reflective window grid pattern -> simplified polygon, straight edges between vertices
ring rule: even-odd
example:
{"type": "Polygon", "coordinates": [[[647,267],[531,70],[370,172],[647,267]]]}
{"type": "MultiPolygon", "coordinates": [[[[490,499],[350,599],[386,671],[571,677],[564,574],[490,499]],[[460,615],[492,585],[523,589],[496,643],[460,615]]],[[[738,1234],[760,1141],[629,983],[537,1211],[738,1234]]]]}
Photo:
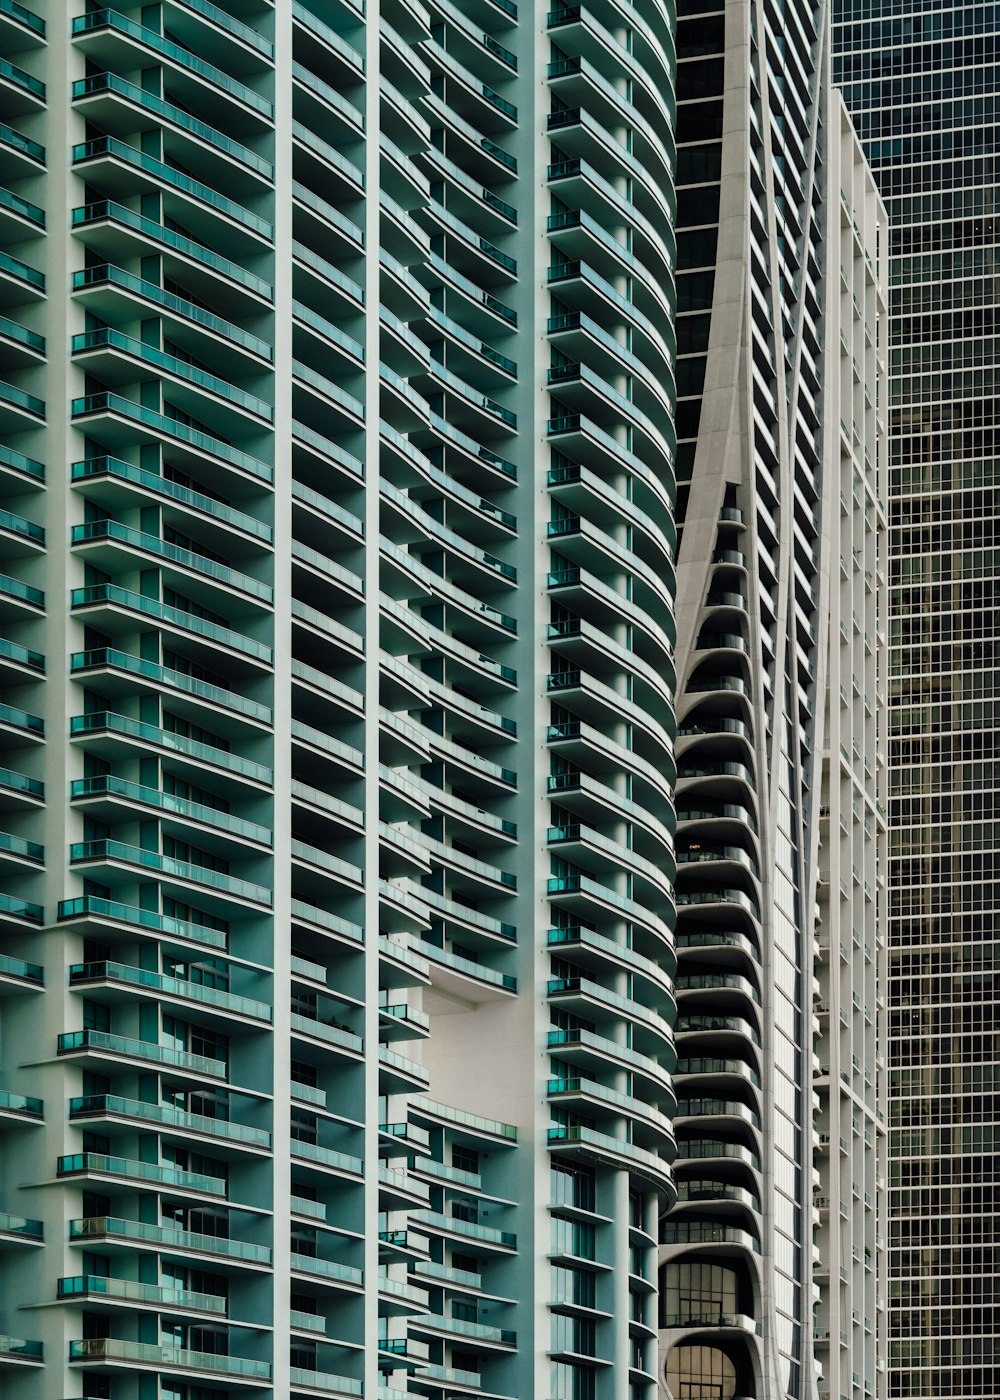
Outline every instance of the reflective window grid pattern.
{"type": "Polygon", "coordinates": [[[995,544],[998,510],[996,247],[997,12],[992,5],[875,0],[840,0],[834,7],[835,72],[887,206],[891,225],[889,371],[890,492],[890,728],[889,1001],[890,1221],[889,1343],[890,1395],[897,1397],[971,1397],[995,1392],[1000,1384],[1000,1190],[997,1186],[1000,1053],[996,988],[998,731],[996,684],[998,570],[995,544]]]}

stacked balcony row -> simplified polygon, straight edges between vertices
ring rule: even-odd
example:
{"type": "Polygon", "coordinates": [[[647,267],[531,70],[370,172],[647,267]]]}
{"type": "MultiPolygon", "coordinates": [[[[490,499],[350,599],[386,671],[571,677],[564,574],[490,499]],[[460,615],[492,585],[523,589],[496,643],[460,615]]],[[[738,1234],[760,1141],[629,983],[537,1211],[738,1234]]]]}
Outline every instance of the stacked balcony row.
{"type": "Polygon", "coordinates": [[[548,624],[549,965],[550,1251],[553,1257],[552,1394],[603,1395],[599,1358],[609,1353],[607,1315],[628,1296],[627,1370],[630,1396],[646,1396],[656,1379],[655,1317],[650,1312],[658,1210],[674,1201],[674,1020],[674,626],[674,250],[673,19],[664,6],[643,11],[557,5],[548,15],[548,320],[548,624]],[[608,1231],[607,1220],[627,1218],[629,1230],[608,1231]]]}

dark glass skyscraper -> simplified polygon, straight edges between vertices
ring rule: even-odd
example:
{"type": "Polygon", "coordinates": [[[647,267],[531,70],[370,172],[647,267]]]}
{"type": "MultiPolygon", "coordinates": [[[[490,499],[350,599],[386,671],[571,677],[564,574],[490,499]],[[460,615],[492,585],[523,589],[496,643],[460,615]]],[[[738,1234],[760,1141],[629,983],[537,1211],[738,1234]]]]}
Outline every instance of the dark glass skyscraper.
{"type": "Polygon", "coordinates": [[[834,9],[835,71],[890,215],[890,711],[891,831],[888,999],[890,1003],[890,1395],[909,1398],[992,1396],[1000,1386],[1000,946],[1000,795],[1000,335],[997,260],[998,14],[993,6],[932,0],[837,0],[834,9]]]}

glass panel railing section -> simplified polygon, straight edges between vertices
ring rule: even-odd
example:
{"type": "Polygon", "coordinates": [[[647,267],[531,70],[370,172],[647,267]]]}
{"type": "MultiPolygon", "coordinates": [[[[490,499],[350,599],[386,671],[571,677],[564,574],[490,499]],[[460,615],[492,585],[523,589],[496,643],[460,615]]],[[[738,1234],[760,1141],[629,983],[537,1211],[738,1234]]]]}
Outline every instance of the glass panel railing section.
{"type": "Polygon", "coordinates": [[[44,292],[46,284],[44,274],[7,252],[0,252],[0,271],[25,283],[40,292],[44,292]]]}
{"type": "Polygon", "coordinates": [[[5,1357],[15,1358],[26,1361],[39,1362],[43,1361],[43,1344],[39,1341],[17,1338],[6,1335],[0,1335],[0,1358],[5,1357]]]}
{"type": "Polygon", "coordinates": [[[143,595],[110,583],[105,583],[71,590],[71,608],[81,608],[103,604],[122,607],[173,627],[197,634],[269,665],[272,658],[271,648],[243,634],[209,621],[194,613],[147,598],[143,595]]]}
{"type": "Polygon", "coordinates": [[[107,1276],[82,1275],[59,1278],[57,1286],[57,1295],[60,1299],[81,1298],[85,1296],[102,1296],[118,1300],[152,1304],[166,1310],[181,1308],[213,1313],[224,1316],[227,1310],[227,1298],[222,1295],[195,1292],[187,1289],[137,1282],[133,1280],[107,1276]]]}
{"type": "Polygon", "coordinates": [[[0,830],[0,853],[5,853],[28,860],[36,864],[44,863],[44,847],[40,844],[0,830]]]}
{"type": "Polygon", "coordinates": [[[33,96],[44,103],[46,97],[46,87],[44,83],[23,69],[4,58],[0,58],[0,77],[33,96]]]}
{"type": "Polygon", "coordinates": [[[0,638],[0,658],[5,658],[17,664],[23,665],[40,673],[45,673],[45,657],[41,654],[4,638],[0,638]]]}
{"type": "Polygon", "coordinates": [[[72,20],[71,35],[76,38],[104,29],[112,29],[168,60],[186,69],[268,119],[273,114],[273,104],[242,83],[198,57],[188,49],[133,21],[113,9],[104,8],[76,17],[72,20]]]}
{"type": "Polygon", "coordinates": [[[271,1020],[272,1010],[269,1004],[218,988],[176,977],[110,961],[100,961],[73,965],[69,969],[69,984],[74,986],[93,981],[111,981],[175,996],[267,1022],[271,1020]]]}
{"type": "Polygon", "coordinates": [[[58,919],[62,921],[93,917],[131,925],[184,940],[195,942],[224,951],[229,943],[225,930],[174,918],[135,906],[97,896],[88,895],[61,901],[58,906],[58,919]]]}
{"type": "Polygon", "coordinates": [[[266,401],[196,366],[109,327],[103,327],[72,336],[71,348],[74,354],[103,349],[109,349],[121,352],[205,390],[269,422],[273,420],[273,409],[266,401]]]}
{"type": "Polygon", "coordinates": [[[86,1119],[91,1117],[118,1116],[133,1118],[164,1127],[222,1138],[229,1142],[267,1150],[270,1146],[270,1133],[228,1120],[185,1111],[169,1105],[161,1105],[111,1094],[100,1094],[69,1098],[70,1118],[86,1119]]]}
{"type": "MultiPolygon", "coordinates": [[[[268,725],[272,722],[272,712],[269,707],[218,686],[181,672],[109,647],[71,654],[70,667],[72,672],[79,673],[101,668],[117,670],[173,688],[268,725]]],[[[4,717],[0,710],[0,721],[4,717]]]]}
{"type": "Polygon", "coordinates": [[[72,146],[71,158],[75,166],[104,157],[112,157],[136,168],[153,177],[162,185],[169,186],[207,205],[268,241],[273,237],[273,227],[270,222],[211,187],[113,137],[103,136],[72,146]]]}
{"type": "Polygon", "coordinates": [[[249,25],[231,15],[225,10],[207,0],[175,0],[182,8],[187,9],[207,19],[214,25],[253,48],[269,59],[273,57],[274,45],[260,33],[249,25]]]}
{"type": "Polygon", "coordinates": [[[263,765],[230,752],[164,729],[109,711],[98,711],[70,718],[70,737],[78,737],[106,730],[169,749],[217,767],[221,767],[254,781],[267,785],[272,781],[272,770],[263,765]]]}
{"type": "Polygon", "coordinates": [[[0,508],[0,529],[12,534],[41,545],[45,544],[45,532],[44,528],[26,518],[5,509],[0,508]]]}
{"type": "Polygon", "coordinates": [[[181,861],[122,842],[109,839],[102,839],[86,842],[72,843],[68,850],[71,863],[110,862],[121,862],[181,880],[208,887],[235,898],[270,906],[273,892],[269,889],[190,862],[181,861]]]}
{"type": "MultiPolygon", "coordinates": [[[[0,382],[0,401],[31,414],[35,417],[41,419],[45,417],[45,402],[41,399],[8,382],[0,382]]],[[[3,191],[0,191],[0,204],[3,203],[3,191]]]]}
{"type": "Polygon", "coordinates": [[[0,954],[0,976],[12,977],[25,981],[35,983],[40,987],[43,983],[44,977],[43,968],[37,964],[4,954],[0,954]]]}
{"type": "Polygon", "coordinates": [[[117,1217],[101,1216],[75,1219],[69,1221],[70,1242],[116,1237],[173,1248],[198,1250],[234,1259],[267,1264],[271,1262],[271,1248],[223,1237],[212,1236],[168,1226],[160,1226],[117,1217]]]}
{"type": "Polygon", "coordinates": [[[0,1112],[5,1111],[33,1118],[42,1119],[44,1112],[43,1100],[37,1098],[23,1095],[0,1089],[0,1112]]]}
{"type": "MultiPolygon", "coordinates": [[[[5,338],[40,354],[45,354],[46,348],[46,342],[43,336],[16,322],[5,316],[0,315],[0,336],[5,338]]],[[[0,125],[0,138],[4,129],[0,125]]]]}
{"type": "Polygon", "coordinates": [[[114,541],[143,551],[200,574],[266,602],[270,603],[274,592],[270,586],[253,577],[235,570],[206,556],[175,545],[159,537],[131,528],[111,519],[72,526],[71,543],[75,545],[103,541],[114,541]]]}
{"type": "Polygon", "coordinates": [[[40,780],[2,766],[0,770],[0,785],[10,791],[19,793],[40,799],[44,798],[44,783],[40,780]]]}
{"type": "Polygon", "coordinates": [[[40,925],[44,922],[44,906],[0,891],[0,914],[33,924],[40,925]]]}
{"type": "Polygon", "coordinates": [[[0,0],[0,13],[20,24],[42,40],[46,37],[46,23],[40,16],[16,0],[0,0]]]}
{"type": "Polygon", "coordinates": [[[72,96],[74,100],[110,93],[117,95],[157,117],[177,126],[269,179],[273,178],[273,165],[257,153],[182,109],[157,97],[114,73],[101,72],[76,81],[72,84],[72,96]]]}
{"type": "Polygon", "coordinates": [[[126,482],[163,496],[208,515],[265,543],[272,543],[273,531],[271,526],[215,498],[210,497],[161,475],[112,456],[101,455],[73,463],[71,469],[71,480],[75,483],[110,477],[126,482]]]}
{"type": "Polygon", "coordinates": [[[119,1176],[127,1179],[154,1183],[184,1190],[219,1196],[226,1195],[227,1185],[225,1179],[143,1161],[90,1152],[59,1156],[57,1163],[57,1173],[61,1176],[88,1174],[119,1176]]]}
{"type": "Polygon", "coordinates": [[[81,1050],[93,1049],[123,1056],[225,1079],[227,1067],[225,1062],[126,1036],[95,1030],[85,1029],[80,1031],[60,1033],[57,1040],[57,1054],[68,1054],[81,1050]]]}
{"type": "Polygon", "coordinates": [[[179,1367],[257,1380],[269,1380],[271,1373],[271,1364],[217,1353],[205,1353],[178,1347],[126,1341],[104,1337],[69,1341],[69,1360],[98,1360],[135,1362],[165,1369],[179,1367]]]}
{"type": "Polygon", "coordinates": [[[150,410],[120,395],[109,392],[100,392],[72,400],[72,412],[75,417],[103,413],[119,414],[147,428],[175,439],[269,483],[273,480],[273,467],[200,430],[192,428],[176,418],[150,410]]]}
{"type": "Polygon", "coordinates": [[[221,256],[197,241],[140,214],[113,200],[100,200],[72,209],[72,227],[76,229],[106,221],[131,229],[145,239],[175,251],[195,261],[266,300],[271,300],[273,293],[271,284],[237,264],[221,256]]]}
{"type": "Polygon", "coordinates": [[[4,1212],[0,1212],[0,1234],[20,1236],[28,1240],[41,1241],[43,1237],[43,1223],[38,1220],[24,1218],[4,1212]]]}
{"type": "Polygon", "coordinates": [[[189,320],[269,361],[273,359],[273,351],[269,344],[239,327],[190,301],[164,289],[113,264],[101,264],[73,272],[73,291],[79,291],[106,284],[114,285],[154,303],[171,313],[189,320]]]}
{"type": "MultiPolygon", "coordinates": [[[[45,480],[45,469],[44,464],[32,458],[5,445],[0,444],[0,465],[42,482],[45,480]]],[[[0,270],[3,270],[3,255],[0,255],[0,270]]]]}

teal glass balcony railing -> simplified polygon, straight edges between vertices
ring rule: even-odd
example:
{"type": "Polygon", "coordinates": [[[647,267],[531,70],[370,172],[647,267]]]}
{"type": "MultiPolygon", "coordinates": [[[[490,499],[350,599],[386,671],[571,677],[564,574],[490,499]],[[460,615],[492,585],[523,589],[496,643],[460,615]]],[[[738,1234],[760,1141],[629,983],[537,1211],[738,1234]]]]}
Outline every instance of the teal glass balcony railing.
{"type": "Polygon", "coordinates": [[[39,925],[44,922],[44,906],[0,891],[0,918],[7,917],[39,925]]]}
{"type": "Polygon", "coordinates": [[[26,666],[33,671],[45,672],[45,658],[40,651],[33,651],[28,647],[24,647],[16,641],[8,641],[6,637],[0,637],[0,659],[5,659],[19,666],[26,666]]]}
{"type": "Polygon", "coordinates": [[[364,1391],[360,1381],[334,1374],[291,1365],[289,1369],[289,1379],[292,1387],[324,1392],[337,1397],[360,1397],[364,1391]]]}
{"type": "Polygon", "coordinates": [[[271,526],[223,502],[180,484],[163,475],[149,471],[113,456],[103,455],[72,463],[71,479],[74,483],[109,478],[126,482],[168,498],[210,516],[263,542],[270,543],[274,537],[271,526]]]}
{"type": "Polygon", "coordinates": [[[269,242],[273,236],[273,227],[270,222],[209,186],[113,137],[103,136],[72,146],[71,158],[75,166],[105,157],[112,157],[136,168],[156,179],[159,184],[172,188],[209,207],[269,242]]]}
{"type": "Polygon", "coordinates": [[[22,1237],[26,1240],[41,1241],[43,1237],[43,1223],[38,1220],[24,1218],[4,1212],[0,1212],[0,1234],[8,1236],[14,1235],[22,1237]]]}
{"type": "Polygon", "coordinates": [[[158,1370],[169,1371],[174,1368],[207,1371],[218,1377],[230,1376],[253,1380],[269,1380],[272,1371],[269,1363],[215,1353],[207,1353],[181,1348],[100,1337],[69,1341],[69,1361],[121,1361],[154,1367],[158,1370]]]}
{"type": "Polygon", "coordinates": [[[8,1112],[31,1118],[41,1119],[44,1115],[44,1105],[41,1099],[10,1092],[6,1090],[0,1090],[0,1112],[8,1112]]]}
{"type": "Polygon", "coordinates": [[[110,93],[123,98],[158,119],[172,124],[260,174],[269,180],[273,178],[273,165],[249,148],[177,106],[161,99],[113,73],[101,72],[76,81],[72,84],[72,96],[74,100],[110,93]]]}
{"type": "Polygon", "coordinates": [[[17,0],[0,0],[0,13],[14,20],[43,40],[46,36],[46,25],[44,20],[38,15],[23,5],[17,0]]]}
{"type": "Polygon", "coordinates": [[[270,665],[272,657],[271,648],[251,638],[174,606],[165,604],[114,584],[105,583],[71,590],[71,608],[82,608],[103,604],[122,607],[171,627],[196,634],[270,665]]]}
{"type": "Polygon", "coordinates": [[[95,1030],[85,1029],[79,1031],[60,1033],[57,1040],[57,1053],[64,1054],[87,1050],[102,1051],[155,1064],[187,1070],[193,1073],[225,1078],[227,1067],[225,1062],[126,1036],[95,1030]]]}
{"type": "Polygon", "coordinates": [[[291,1268],[317,1277],[339,1281],[360,1287],[363,1280],[362,1270],[335,1261],[296,1252],[293,1239],[291,1258],[291,1268]]]}
{"type": "Polygon", "coordinates": [[[107,960],[73,965],[69,968],[69,985],[74,986],[93,981],[111,981],[178,997],[265,1022],[270,1022],[272,1014],[270,1005],[255,999],[237,995],[227,990],[107,960]]]}
{"type": "MultiPolygon", "coordinates": [[[[32,458],[5,445],[0,444],[0,465],[11,469],[40,482],[45,482],[45,469],[44,464],[32,458]]],[[[0,253],[0,270],[3,270],[3,255],[0,253]]]]}
{"type": "Polygon", "coordinates": [[[517,1237],[515,1233],[446,1214],[439,1211],[421,1209],[412,1213],[410,1217],[414,1222],[433,1230],[442,1230],[461,1235],[466,1238],[508,1249],[515,1249],[517,1245],[517,1237]]]}
{"type": "Polygon", "coordinates": [[[139,360],[153,368],[173,375],[269,422],[273,420],[273,410],[267,402],[196,366],[109,327],[102,328],[72,336],[71,346],[73,353],[83,353],[99,349],[115,350],[139,360]]]}
{"type": "Polygon", "coordinates": [[[69,1221],[69,1239],[73,1243],[113,1237],[157,1245],[165,1249],[191,1250],[249,1263],[271,1264],[271,1248],[237,1240],[194,1232],[168,1226],[160,1226],[116,1217],[100,1216],[75,1219],[69,1221]]]}
{"type": "Polygon", "coordinates": [[[9,1357],[29,1361],[41,1362],[43,1358],[43,1344],[39,1341],[22,1339],[0,1334],[0,1358],[9,1357]]]}
{"type": "Polygon", "coordinates": [[[273,293],[271,285],[238,264],[220,256],[204,245],[140,214],[113,200],[101,200],[73,209],[71,218],[73,230],[106,221],[130,229],[145,239],[191,259],[263,298],[271,300],[273,293]]]}
{"type": "Polygon", "coordinates": [[[58,906],[58,919],[62,921],[84,918],[108,919],[188,941],[196,942],[215,949],[226,950],[229,938],[224,930],[167,916],[156,912],[97,896],[81,896],[74,899],[61,901],[58,906]]]}
{"type": "Polygon", "coordinates": [[[233,447],[228,443],[169,416],[145,408],[121,395],[105,391],[72,400],[72,412],[75,418],[104,413],[118,414],[140,426],[183,443],[197,452],[206,454],[269,484],[273,481],[273,469],[269,464],[233,447]]]}
{"type": "Polygon", "coordinates": [[[70,721],[70,737],[82,737],[87,734],[108,731],[173,750],[190,758],[222,768],[253,781],[269,785],[273,779],[271,769],[233,753],[113,712],[99,711],[72,717],[70,721]]]}
{"type": "MultiPolygon", "coordinates": [[[[12,342],[43,355],[46,351],[46,344],[45,337],[16,322],[5,316],[0,315],[0,336],[12,342]]],[[[0,124],[0,138],[2,138],[3,128],[0,124]]]]}
{"type": "Polygon", "coordinates": [[[222,92],[234,98],[267,119],[273,115],[273,104],[253,90],[175,42],[129,19],[113,9],[105,8],[72,19],[71,36],[77,38],[105,29],[111,29],[149,50],[193,73],[222,92]]]}
{"type": "Polygon", "coordinates": [[[40,292],[44,293],[46,284],[44,274],[4,250],[0,255],[0,271],[25,283],[40,292]]]}
{"type": "Polygon", "coordinates": [[[46,100],[46,87],[44,83],[26,71],[5,58],[0,58],[0,77],[25,92],[43,102],[46,100]]]}
{"type": "Polygon", "coordinates": [[[271,59],[274,53],[274,45],[256,30],[247,24],[235,18],[209,0],[183,0],[184,5],[190,10],[209,20],[213,26],[223,30],[256,50],[266,58],[271,59]]]}
{"type": "MultiPolygon", "coordinates": [[[[72,654],[70,661],[71,673],[81,673],[100,668],[116,670],[169,687],[268,725],[273,721],[270,707],[189,675],[110,647],[72,654]]],[[[0,721],[4,718],[0,707],[0,721]]]]}
{"type": "Polygon", "coordinates": [[[140,531],[111,519],[72,526],[71,543],[75,545],[92,543],[98,541],[114,541],[151,554],[170,563],[203,575],[268,603],[273,600],[273,590],[268,584],[191,550],[179,547],[157,536],[140,531]]]}
{"type": "Polygon", "coordinates": [[[0,593],[39,608],[45,608],[45,596],[42,591],[27,584],[20,580],[8,575],[0,573],[0,593]]]}
{"type": "Polygon", "coordinates": [[[4,509],[0,509],[0,528],[14,535],[41,545],[45,544],[45,533],[44,528],[29,520],[19,515],[4,509]]]}
{"type": "Polygon", "coordinates": [[[130,1181],[142,1181],[177,1189],[219,1196],[226,1195],[227,1182],[222,1178],[143,1161],[87,1152],[60,1156],[57,1162],[57,1171],[60,1176],[90,1174],[120,1176],[130,1181]]]}
{"type": "Polygon", "coordinates": [[[12,977],[42,985],[44,978],[42,966],[5,954],[0,954],[0,976],[12,977]]]}
{"type": "Polygon", "coordinates": [[[159,1105],[111,1094],[100,1094],[70,1098],[69,1103],[70,1118],[84,1119],[93,1117],[120,1116],[137,1119],[145,1123],[186,1132],[192,1132],[219,1138],[234,1144],[266,1149],[270,1147],[270,1134],[266,1131],[226,1120],[188,1112],[166,1105],[159,1105]]]}
{"type": "MultiPolygon", "coordinates": [[[[36,418],[44,419],[46,410],[44,401],[12,384],[0,381],[0,403],[5,403],[31,414],[36,418]]],[[[3,204],[3,191],[0,191],[0,204],[3,204]]]]}
{"type": "Polygon", "coordinates": [[[0,786],[9,791],[40,799],[44,799],[44,785],[42,781],[16,771],[5,768],[0,768],[0,786]]]}
{"type": "Polygon", "coordinates": [[[40,844],[6,832],[0,831],[0,852],[25,859],[37,864],[44,863],[44,847],[40,844]]]}
{"type": "Polygon", "coordinates": [[[272,836],[271,830],[257,823],[232,816],[227,812],[108,774],[93,778],[72,780],[70,790],[71,799],[99,797],[118,797],[152,807],[169,814],[208,825],[237,837],[270,846],[272,836]]]}
{"type": "Polygon", "coordinates": [[[188,1309],[225,1316],[227,1309],[227,1298],[223,1296],[105,1276],[82,1275],[60,1278],[57,1285],[57,1297],[64,1300],[100,1297],[151,1305],[165,1310],[188,1309]]]}
{"type": "Polygon", "coordinates": [[[350,1155],[321,1145],[292,1138],[290,1146],[291,1154],[318,1165],[360,1176],[363,1171],[363,1160],[350,1155]]]}
{"type": "Polygon", "coordinates": [[[207,887],[232,897],[270,906],[272,894],[269,889],[190,862],[181,861],[122,842],[105,838],[98,840],[70,844],[69,856],[71,863],[110,862],[121,861],[158,874],[207,887]]]}
{"type": "MultiPolygon", "coordinates": [[[[73,272],[72,287],[74,291],[84,291],[93,287],[108,285],[115,286],[153,303],[168,312],[191,322],[269,361],[273,360],[273,351],[269,344],[227,320],[186,299],[164,289],[113,264],[100,264],[73,272]]],[[[151,347],[142,345],[146,351],[151,347]]]]}

